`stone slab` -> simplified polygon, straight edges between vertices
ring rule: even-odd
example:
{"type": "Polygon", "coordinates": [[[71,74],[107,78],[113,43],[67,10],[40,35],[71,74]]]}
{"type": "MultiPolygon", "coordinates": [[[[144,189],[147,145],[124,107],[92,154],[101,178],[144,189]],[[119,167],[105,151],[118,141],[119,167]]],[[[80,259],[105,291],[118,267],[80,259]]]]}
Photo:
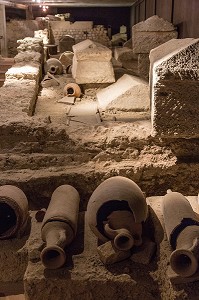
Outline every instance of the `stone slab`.
{"type": "Polygon", "coordinates": [[[152,106],[152,125],[153,127],[152,134],[164,137],[181,138],[197,138],[199,135],[199,113],[198,108],[199,100],[198,96],[199,90],[199,75],[198,71],[199,67],[199,39],[188,39],[176,40],[174,39],[151,51],[150,56],[151,63],[150,80],[150,90],[152,106]]]}
{"type": "Polygon", "coordinates": [[[57,101],[59,103],[64,103],[73,105],[75,102],[75,97],[67,96],[64,97],[57,101]]]}
{"type": "Polygon", "coordinates": [[[97,93],[98,106],[100,110],[110,110],[133,111],[145,111],[149,109],[150,100],[149,99],[149,92],[148,83],[141,79],[135,76],[124,74],[117,82],[102,90],[97,93]]]}

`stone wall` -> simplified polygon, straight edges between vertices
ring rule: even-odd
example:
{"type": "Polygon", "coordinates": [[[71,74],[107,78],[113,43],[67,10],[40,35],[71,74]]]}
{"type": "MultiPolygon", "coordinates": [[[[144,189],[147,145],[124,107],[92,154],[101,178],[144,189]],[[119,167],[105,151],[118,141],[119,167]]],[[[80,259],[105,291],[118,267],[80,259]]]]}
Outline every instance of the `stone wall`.
{"type": "Polygon", "coordinates": [[[0,94],[1,110],[2,115],[0,123],[4,123],[11,118],[17,120],[24,119],[28,116],[32,116],[33,114],[37,96],[39,86],[39,82],[41,78],[41,71],[43,43],[41,39],[35,38],[26,38],[19,41],[20,45],[18,47],[19,52],[15,58],[15,64],[6,72],[5,77],[6,78],[0,94]]]}
{"type": "Polygon", "coordinates": [[[104,27],[103,25],[97,25],[93,27],[93,22],[91,21],[80,21],[72,23],[68,21],[50,21],[50,24],[52,36],[54,40],[55,44],[59,45],[59,41],[64,35],[68,35],[72,36],[75,40],[75,43],[78,43],[86,39],[90,39],[91,40],[102,44],[106,46],[110,46],[110,41],[107,35],[107,31],[104,27]]]}
{"type": "Polygon", "coordinates": [[[14,57],[17,53],[17,40],[22,39],[26,37],[34,37],[34,31],[42,29],[44,29],[46,24],[40,21],[30,20],[10,20],[12,21],[6,23],[7,34],[8,52],[9,57],[14,57]]]}

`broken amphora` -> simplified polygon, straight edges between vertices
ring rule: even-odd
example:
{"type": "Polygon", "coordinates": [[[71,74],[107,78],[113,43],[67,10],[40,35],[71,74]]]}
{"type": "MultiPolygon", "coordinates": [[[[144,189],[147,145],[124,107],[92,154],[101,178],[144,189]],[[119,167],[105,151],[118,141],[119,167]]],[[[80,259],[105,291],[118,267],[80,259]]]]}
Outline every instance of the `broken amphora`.
{"type": "Polygon", "coordinates": [[[44,67],[45,74],[47,74],[47,72],[48,72],[54,75],[59,75],[63,73],[63,67],[61,63],[58,59],[54,58],[51,58],[49,59],[45,62],[44,67]]]}
{"type": "Polygon", "coordinates": [[[41,232],[42,239],[46,242],[46,247],[42,250],[41,255],[41,259],[44,266],[49,269],[56,269],[60,267],[65,263],[66,259],[65,246],[70,244],[75,237],[77,229],[77,225],[79,208],[79,203],[80,199],[79,194],[75,188],[69,185],[61,185],[53,192],[50,203],[46,212],[45,216],[43,220],[41,232]]]}
{"type": "Polygon", "coordinates": [[[115,176],[106,180],[99,185],[90,197],[87,208],[87,215],[90,228],[99,239],[104,242],[111,240],[113,241],[115,247],[119,250],[123,250],[125,251],[131,249],[134,245],[138,246],[142,244],[142,223],[146,220],[148,213],[148,207],[144,196],[141,190],[136,183],[129,179],[121,176],[115,176]]]}
{"type": "Polygon", "coordinates": [[[175,192],[170,192],[164,196],[162,204],[163,208],[163,215],[165,224],[166,234],[171,246],[174,251],[172,253],[170,257],[170,265],[174,272],[183,277],[187,277],[191,276],[196,272],[198,268],[199,250],[199,223],[196,215],[191,206],[189,202],[181,193],[175,192]]]}
{"type": "Polygon", "coordinates": [[[5,185],[0,187],[0,239],[6,239],[14,237],[17,235],[22,234],[25,228],[29,216],[28,207],[28,201],[23,191],[17,187],[12,185],[5,185]]]}

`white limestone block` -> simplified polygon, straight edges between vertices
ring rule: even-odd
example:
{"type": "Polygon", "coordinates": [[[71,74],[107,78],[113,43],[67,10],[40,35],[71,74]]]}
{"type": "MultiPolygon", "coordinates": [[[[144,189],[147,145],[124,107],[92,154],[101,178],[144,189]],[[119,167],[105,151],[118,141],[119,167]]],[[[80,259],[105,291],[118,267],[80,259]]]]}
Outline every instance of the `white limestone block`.
{"type": "Polygon", "coordinates": [[[149,110],[150,101],[149,98],[149,88],[147,82],[135,76],[124,74],[117,82],[111,85],[104,89],[100,90],[97,94],[98,105],[101,110],[110,110],[131,111],[145,111],[149,110]]]}
{"type": "Polygon", "coordinates": [[[112,53],[110,49],[100,44],[94,42],[88,39],[73,46],[74,55],[73,59],[72,70],[72,74],[78,84],[95,83],[110,83],[115,82],[114,72],[111,60],[112,58],[112,53]]]}

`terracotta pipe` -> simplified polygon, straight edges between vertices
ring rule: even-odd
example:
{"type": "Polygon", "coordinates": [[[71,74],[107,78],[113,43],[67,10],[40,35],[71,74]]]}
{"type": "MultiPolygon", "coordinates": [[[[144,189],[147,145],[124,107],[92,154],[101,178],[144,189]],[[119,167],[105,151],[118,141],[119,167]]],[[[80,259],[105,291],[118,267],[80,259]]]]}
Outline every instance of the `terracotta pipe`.
{"type": "Polygon", "coordinates": [[[64,250],[65,246],[69,245],[75,237],[77,229],[77,225],[79,208],[79,203],[80,199],[77,190],[73,187],[69,185],[61,185],[53,192],[50,203],[46,212],[42,225],[41,234],[42,238],[46,243],[46,247],[42,250],[41,254],[41,258],[42,262],[46,268],[52,269],[56,269],[60,267],[65,263],[66,259],[66,255],[64,250]]]}
{"type": "Polygon", "coordinates": [[[146,200],[141,190],[136,183],[129,179],[121,176],[116,176],[108,179],[101,183],[95,190],[91,196],[88,203],[87,210],[88,222],[90,227],[93,232],[101,241],[105,242],[109,240],[113,240],[117,248],[129,249],[134,245],[140,245],[142,242],[142,223],[146,220],[148,213],[148,209],[146,200]]]}
{"type": "Polygon", "coordinates": [[[163,201],[163,213],[167,237],[171,245],[172,249],[174,249],[170,257],[170,264],[172,269],[178,274],[183,277],[187,277],[191,276],[196,272],[198,268],[199,250],[199,222],[189,202],[182,194],[175,192],[171,192],[164,196],[163,201]]]}
{"type": "Polygon", "coordinates": [[[22,190],[15,186],[11,185],[5,185],[0,187],[0,239],[7,239],[15,236],[19,233],[23,231],[27,221],[29,215],[28,210],[28,201],[25,194],[24,194],[22,190]]]}

